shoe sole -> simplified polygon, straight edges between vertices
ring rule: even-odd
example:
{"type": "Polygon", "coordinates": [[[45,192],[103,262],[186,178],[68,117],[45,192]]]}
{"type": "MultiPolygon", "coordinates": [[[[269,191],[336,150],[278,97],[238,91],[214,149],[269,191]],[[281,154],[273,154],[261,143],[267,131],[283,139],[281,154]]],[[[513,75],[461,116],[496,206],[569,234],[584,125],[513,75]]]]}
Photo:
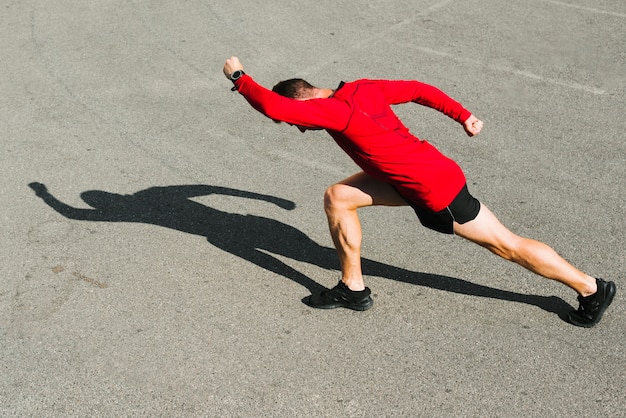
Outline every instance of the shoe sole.
{"type": "Polygon", "coordinates": [[[336,302],[331,304],[321,305],[314,305],[310,303],[310,295],[303,300],[303,302],[310,307],[318,309],[325,309],[346,308],[357,311],[364,311],[369,309],[373,306],[374,300],[370,297],[362,303],[357,304],[353,304],[340,302],[336,302]]]}
{"type": "Polygon", "coordinates": [[[571,318],[571,314],[569,317],[570,322],[574,325],[586,328],[590,328],[597,324],[601,319],[604,313],[609,306],[611,304],[616,293],[616,286],[614,282],[608,282],[607,287],[607,297],[605,300],[605,302],[600,309],[595,320],[593,322],[585,323],[579,322],[571,318]]]}

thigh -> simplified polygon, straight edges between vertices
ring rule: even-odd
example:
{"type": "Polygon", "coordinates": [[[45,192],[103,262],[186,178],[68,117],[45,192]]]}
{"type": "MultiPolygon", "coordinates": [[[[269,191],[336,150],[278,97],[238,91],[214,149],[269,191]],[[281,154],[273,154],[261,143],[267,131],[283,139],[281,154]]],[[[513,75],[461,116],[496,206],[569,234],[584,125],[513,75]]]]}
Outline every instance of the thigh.
{"type": "Polygon", "coordinates": [[[505,227],[485,205],[481,204],[480,210],[476,218],[464,224],[454,223],[454,232],[455,234],[496,252],[516,242],[519,237],[505,227]]]}
{"type": "Polygon", "coordinates": [[[332,187],[337,187],[346,186],[342,192],[347,194],[352,202],[358,207],[375,205],[392,206],[407,206],[408,202],[398,193],[394,187],[389,184],[374,178],[363,172],[359,172],[341,181],[332,187]]]}
{"type": "Polygon", "coordinates": [[[471,195],[465,185],[450,204],[441,211],[435,212],[425,208],[420,207],[416,205],[412,205],[422,225],[428,228],[442,233],[451,234],[456,230],[459,235],[465,230],[460,226],[476,219],[480,211],[481,206],[479,201],[471,195]]]}

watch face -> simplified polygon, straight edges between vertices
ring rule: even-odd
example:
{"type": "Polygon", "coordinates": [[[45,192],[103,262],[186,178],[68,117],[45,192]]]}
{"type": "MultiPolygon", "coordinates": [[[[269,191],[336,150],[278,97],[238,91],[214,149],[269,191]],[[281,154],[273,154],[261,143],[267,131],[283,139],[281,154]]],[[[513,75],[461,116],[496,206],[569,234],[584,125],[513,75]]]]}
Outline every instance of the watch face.
{"type": "Polygon", "coordinates": [[[234,80],[232,81],[239,79],[243,74],[244,73],[240,70],[237,70],[231,74],[231,80],[234,80]]]}

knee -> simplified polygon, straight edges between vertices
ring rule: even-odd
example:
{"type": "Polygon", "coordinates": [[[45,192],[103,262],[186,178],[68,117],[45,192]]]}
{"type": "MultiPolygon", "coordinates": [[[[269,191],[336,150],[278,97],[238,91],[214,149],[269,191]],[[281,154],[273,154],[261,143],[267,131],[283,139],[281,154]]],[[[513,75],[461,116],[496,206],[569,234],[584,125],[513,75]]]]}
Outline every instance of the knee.
{"type": "Polygon", "coordinates": [[[509,261],[518,262],[521,258],[521,254],[523,253],[524,239],[515,235],[511,234],[504,240],[501,240],[494,244],[489,248],[492,252],[509,261]]]}
{"type": "Polygon", "coordinates": [[[324,208],[327,214],[329,214],[338,211],[338,210],[349,209],[350,204],[349,193],[349,186],[341,184],[334,184],[326,189],[324,196],[324,208]]]}

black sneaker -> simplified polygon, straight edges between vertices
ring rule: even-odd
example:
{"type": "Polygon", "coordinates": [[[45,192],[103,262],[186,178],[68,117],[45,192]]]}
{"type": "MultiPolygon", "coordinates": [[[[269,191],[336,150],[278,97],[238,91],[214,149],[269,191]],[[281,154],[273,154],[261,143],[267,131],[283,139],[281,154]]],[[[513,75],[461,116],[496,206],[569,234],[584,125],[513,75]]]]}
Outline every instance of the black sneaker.
{"type": "Polygon", "coordinates": [[[371,308],[373,304],[373,300],[370,295],[371,293],[370,289],[366,287],[363,291],[352,291],[341,280],[334,288],[323,291],[319,294],[309,296],[303,299],[304,303],[313,308],[328,309],[343,307],[359,311],[363,311],[371,308]]]}
{"type": "Polygon", "coordinates": [[[596,279],[597,287],[597,292],[592,295],[586,297],[578,296],[578,300],[580,304],[578,310],[573,310],[569,313],[568,318],[571,323],[575,325],[588,328],[592,327],[599,322],[605,310],[611,303],[616,292],[616,286],[614,282],[607,282],[601,279],[596,279]]]}

